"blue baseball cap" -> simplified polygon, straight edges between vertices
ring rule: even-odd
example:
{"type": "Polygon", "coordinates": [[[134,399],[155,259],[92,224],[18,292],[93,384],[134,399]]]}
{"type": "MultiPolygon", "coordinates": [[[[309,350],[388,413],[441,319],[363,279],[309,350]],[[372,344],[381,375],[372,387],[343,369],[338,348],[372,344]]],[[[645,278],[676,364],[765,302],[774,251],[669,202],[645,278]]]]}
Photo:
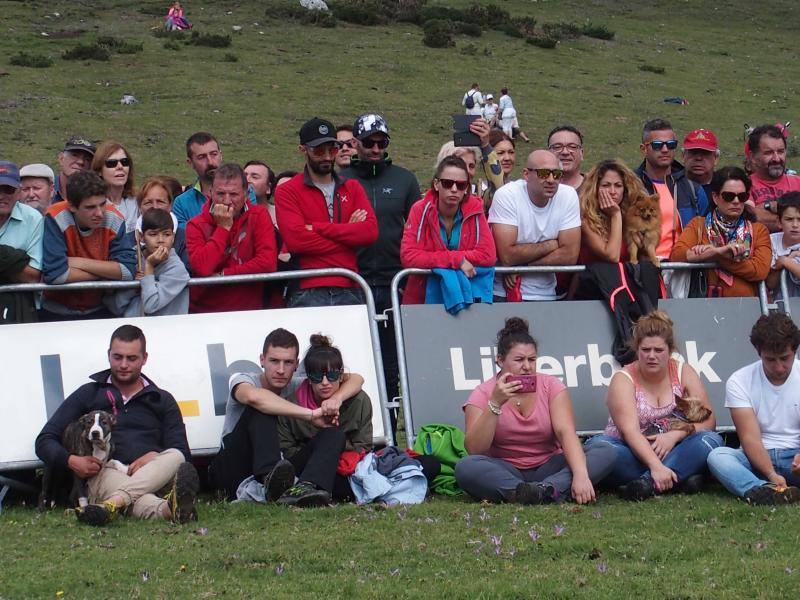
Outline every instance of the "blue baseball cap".
{"type": "Polygon", "coordinates": [[[4,161],[0,160],[0,185],[9,186],[18,189],[20,186],[20,177],[17,165],[9,161],[4,161]]]}

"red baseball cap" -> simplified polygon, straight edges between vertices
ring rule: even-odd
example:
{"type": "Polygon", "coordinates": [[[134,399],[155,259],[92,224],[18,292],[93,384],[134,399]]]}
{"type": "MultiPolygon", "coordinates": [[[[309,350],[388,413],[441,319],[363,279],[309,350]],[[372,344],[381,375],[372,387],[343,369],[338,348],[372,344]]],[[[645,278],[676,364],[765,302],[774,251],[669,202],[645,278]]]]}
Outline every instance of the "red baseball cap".
{"type": "Polygon", "coordinates": [[[715,134],[709,130],[705,129],[695,129],[687,134],[683,143],[684,150],[690,150],[697,149],[714,152],[718,151],[718,143],[715,134]]]}

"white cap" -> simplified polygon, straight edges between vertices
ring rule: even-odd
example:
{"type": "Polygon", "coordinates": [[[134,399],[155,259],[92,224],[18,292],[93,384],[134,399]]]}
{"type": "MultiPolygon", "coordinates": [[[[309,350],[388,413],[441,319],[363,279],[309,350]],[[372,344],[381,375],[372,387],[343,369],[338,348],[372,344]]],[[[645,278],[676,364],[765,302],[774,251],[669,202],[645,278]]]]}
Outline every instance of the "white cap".
{"type": "Polygon", "coordinates": [[[486,99],[494,99],[494,96],[491,94],[487,94],[486,97],[486,99]]]}
{"type": "Polygon", "coordinates": [[[37,163],[23,166],[20,170],[20,179],[27,177],[35,177],[48,179],[52,185],[55,177],[53,170],[46,164],[37,163]]]}

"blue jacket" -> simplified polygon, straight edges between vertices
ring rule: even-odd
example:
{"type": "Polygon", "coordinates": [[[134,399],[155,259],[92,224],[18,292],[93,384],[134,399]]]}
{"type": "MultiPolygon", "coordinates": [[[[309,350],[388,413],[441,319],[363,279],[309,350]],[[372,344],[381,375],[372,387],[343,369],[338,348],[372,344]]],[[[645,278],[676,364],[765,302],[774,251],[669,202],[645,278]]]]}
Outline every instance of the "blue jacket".
{"type": "MultiPolygon", "coordinates": [[[[691,181],[685,175],[685,169],[682,164],[677,161],[673,161],[670,172],[667,176],[665,182],[677,205],[681,227],[685,227],[691,219],[697,216],[705,216],[708,211],[708,199],[702,186],[691,181]]],[[[636,169],[636,173],[640,178],[648,194],[655,194],[655,189],[652,182],[645,169],[645,161],[636,169]]]]}

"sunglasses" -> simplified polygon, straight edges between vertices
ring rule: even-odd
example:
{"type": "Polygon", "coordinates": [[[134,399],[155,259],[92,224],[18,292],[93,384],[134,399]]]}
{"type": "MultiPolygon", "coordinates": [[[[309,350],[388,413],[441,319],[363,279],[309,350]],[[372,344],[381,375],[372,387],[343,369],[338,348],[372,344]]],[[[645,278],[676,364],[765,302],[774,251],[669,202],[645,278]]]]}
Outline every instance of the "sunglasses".
{"type": "Polygon", "coordinates": [[[658,140],[649,142],[649,144],[654,151],[660,151],[665,145],[668,150],[675,150],[678,145],[678,141],[674,139],[671,140],[663,141],[658,140]]]}
{"type": "Polygon", "coordinates": [[[127,157],[119,159],[108,159],[104,161],[105,167],[110,169],[116,167],[119,163],[124,167],[129,167],[131,163],[130,159],[127,157]]]}
{"type": "Polygon", "coordinates": [[[307,150],[315,157],[321,157],[328,153],[333,156],[335,156],[339,153],[340,149],[340,145],[337,143],[327,143],[312,147],[306,146],[307,150]]]}
{"type": "Polygon", "coordinates": [[[327,371],[319,372],[311,372],[307,373],[307,376],[310,381],[315,384],[319,384],[322,382],[323,378],[327,378],[328,381],[332,383],[338,381],[342,376],[342,370],[338,369],[332,369],[327,371]]]}
{"type": "Polygon", "coordinates": [[[355,149],[356,145],[356,140],[353,138],[350,139],[345,141],[340,141],[341,148],[342,147],[346,147],[351,149],[355,149]]]}
{"type": "Polygon", "coordinates": [[[386,149],[389,144],[389,138],[383,138],[381,139],[367,139],[361,141],[362,146],[366,149],[370,149],[376,146],[381,149],[386,149]]]}
{"type": "Polygon", "coordinates": [[[450,190],[455,186],[458,191],[465,191],[469,185],[469,180],[461,180],[445,179],[439,178],[438,181],[444,188],[450,190]]]}
{"type": "Polygon", "coordinates": [[[545,180],[552,175],[553,179],[557,181],[561,179],[564,173],[562,169],[536,168],[526,168],[526,170],[530,172],[534,172],[539,179],[545,180]]]}
{"type": "Polygon", "coordinates": [[[720,192],[719,195],[726,203],[730,203],[737,199],[742,203],[745,203],[749,198],[749,193],[747,192],[736,193],[728,191],[720,192]]]}

